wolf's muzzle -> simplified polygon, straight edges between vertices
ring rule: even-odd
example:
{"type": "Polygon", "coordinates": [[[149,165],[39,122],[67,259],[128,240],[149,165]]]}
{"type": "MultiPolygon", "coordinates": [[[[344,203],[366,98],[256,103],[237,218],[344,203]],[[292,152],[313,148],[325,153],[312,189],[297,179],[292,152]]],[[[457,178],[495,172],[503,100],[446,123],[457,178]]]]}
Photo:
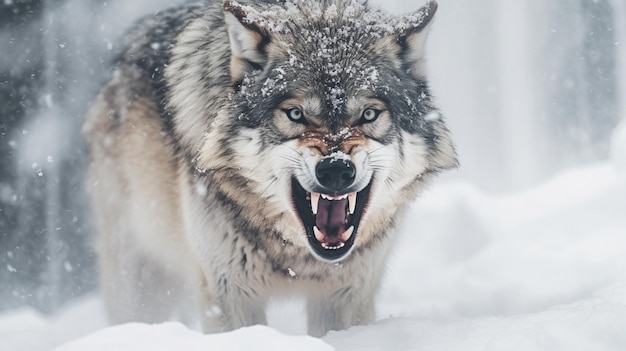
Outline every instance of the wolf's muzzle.
{"type": "Polygon", "coordinates": [[[372,179],[370,178],[366,186],[359,188],[356,165],[350,160],[350,156],[337,152],[322,158],[315,166],[315,176],[316,184],[310,188],[305,189],[295,176],[292,181],[292,193],[293,203],[305,229],[311,249],[319,259],[329,262],[336,262],[347,257],[353,248],[361,220],[368,202],[372,179]]]}
{"type": "Polygon", "coordinates": [[[356,175],[355,165],[351,161],[343,159],[338,159],[334,157],[327,157],[317,164],[315,172],[318,182],[325,188],[331,192],[338,194],[343,193],[351,186],[353,185],[356,175]]]}

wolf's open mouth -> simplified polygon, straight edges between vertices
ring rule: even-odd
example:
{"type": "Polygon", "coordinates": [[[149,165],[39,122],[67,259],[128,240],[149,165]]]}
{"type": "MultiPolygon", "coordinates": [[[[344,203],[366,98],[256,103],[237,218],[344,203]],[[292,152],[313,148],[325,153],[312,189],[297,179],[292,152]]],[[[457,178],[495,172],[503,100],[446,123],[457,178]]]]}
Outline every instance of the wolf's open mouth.
{"type": "Polygon", "coordinates": [[[305,228],[309,243],[314,252],[324,260],[335,261],[347,256],[353,246],[361,218],[368,201],[371,183],[361,191],[340,195],[332,195],[308,192],[303,188],[297,180],[292,179],[292,195],[295,206],[305,228]]]}

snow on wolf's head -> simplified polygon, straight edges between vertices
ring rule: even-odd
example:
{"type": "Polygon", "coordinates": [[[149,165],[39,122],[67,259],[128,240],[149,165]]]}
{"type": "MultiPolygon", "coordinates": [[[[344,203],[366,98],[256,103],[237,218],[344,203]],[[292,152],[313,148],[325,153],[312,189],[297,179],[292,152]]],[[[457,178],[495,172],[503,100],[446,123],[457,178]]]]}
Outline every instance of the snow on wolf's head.
{"type": "Polygon", "coordinates": [[[273,226],[285,239],[295,245],[307,247],[318,259],[331,262],[346,259],[352,251],[358,251],[387,238],[386,232],[393,224],[397,213],[413,198],[432,174],[456,165],[455,152],[442,118],[433,103],[425,76],[424,61],[424,40],[438,5],[434,1],[408,15],[393,17],[357,1],[340,0],[251,3],[245,5],[232,1],[223,2],[231,49],[230,72],[234,89],[230,96],[233,116],[228,123],[233,136],[230,147],[235,153],[232,160],[246,177],[254,196],[260,197],[267,206],[258,209],[259,214],[278,218],[273,226]]]}

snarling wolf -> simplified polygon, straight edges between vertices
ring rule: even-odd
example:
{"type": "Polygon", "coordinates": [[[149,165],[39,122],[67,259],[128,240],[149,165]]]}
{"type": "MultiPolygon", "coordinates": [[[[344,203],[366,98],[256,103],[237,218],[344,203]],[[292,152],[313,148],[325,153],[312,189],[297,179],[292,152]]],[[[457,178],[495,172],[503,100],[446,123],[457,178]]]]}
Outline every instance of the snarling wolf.
{"type": "Polygon", "coordinates": [[[99,231],[98,246],[102,291],[111,321],[162,321],[183,310],[181,303],[198,312],[205,331],[213,332],[266,322],[265,306],[271,296],[300,295],[306,297],[309,334],[318,335],[374,320],[374,300],[402,213],[433,176],[457,164],[455,151],[442,117],[435,105],[426,79],[424,41],[437,6],[435,1],[408,15],[392,16],[356,0],[268,1],[187,4],[144,19],[126,36],[126,45],[112,76],[91,107],[83,130],[91,149],[89,186],[99,231]]]}

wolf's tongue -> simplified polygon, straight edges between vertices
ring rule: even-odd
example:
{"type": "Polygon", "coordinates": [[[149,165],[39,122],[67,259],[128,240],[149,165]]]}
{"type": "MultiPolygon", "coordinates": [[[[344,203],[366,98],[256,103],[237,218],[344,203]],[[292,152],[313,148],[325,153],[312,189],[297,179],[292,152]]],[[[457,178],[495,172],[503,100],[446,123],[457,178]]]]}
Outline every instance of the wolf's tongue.
{"type": "Polygon", "coordinates": [[[339,235],[344,229],[346,218],[346,208],[348,199],[336,200],[328,200],[320,197],[316,218],[316,225],[321,232],[325,235],[327,240],[334,242],[340,240],[339,235]]]}

